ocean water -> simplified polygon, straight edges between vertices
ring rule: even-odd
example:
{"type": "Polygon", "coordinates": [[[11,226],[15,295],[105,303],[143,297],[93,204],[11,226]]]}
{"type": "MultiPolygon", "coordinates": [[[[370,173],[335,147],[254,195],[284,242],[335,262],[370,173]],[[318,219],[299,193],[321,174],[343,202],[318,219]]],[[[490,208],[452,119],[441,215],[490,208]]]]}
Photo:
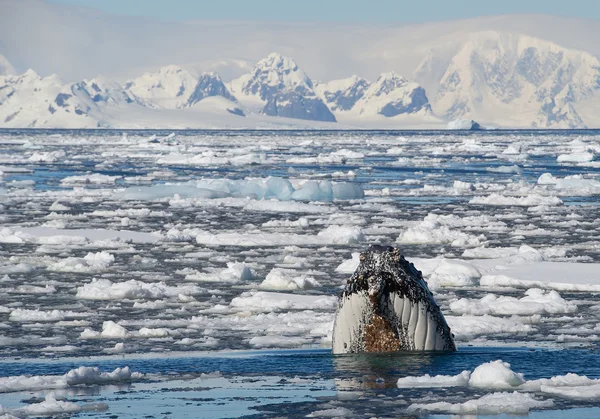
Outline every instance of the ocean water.
{"type": "Polygon", "coordinates": [[[162,417],[302,417],[306,416],[389,417],[466,414],[510,413],[535,417],[599,417],[600,389],[600,288],[599,201],[600,189],[600,131],[391,132],[232,131],[0,130],[0,364],[0,414],[21,416],[162,417]],[[456,336],[459,351],[454,354],[397,354],[332,356],[331,331],[337,296],[352,271],[352,255],[373,244],[393,244],[421,269],[456,336]],[[399,388],[396,383],[402,377],[453,376],[498,359],[529,381],[576,373],[578,379],[529,391],[517,386],[478,388],[472,386],[399,388]],[[97,367],[100,371],[70,382],[59,377],[79,367],[97,367]],[[504,398],[500,409],[485,403],[475,411],[468,403],[497,393],[504,398]],[[144,375],[98,376],[125,367],[144,375]],[[537,405],[510,396],[515,393],[547,404],[537,405]],[[270,178],[284,179],[286,187],[266,185],[270,178]]]}

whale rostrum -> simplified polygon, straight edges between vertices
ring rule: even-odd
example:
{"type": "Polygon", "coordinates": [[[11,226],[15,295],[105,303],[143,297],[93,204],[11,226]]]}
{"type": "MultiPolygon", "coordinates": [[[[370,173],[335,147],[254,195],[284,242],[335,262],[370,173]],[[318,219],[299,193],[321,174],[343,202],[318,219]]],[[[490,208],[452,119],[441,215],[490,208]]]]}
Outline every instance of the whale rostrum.
{"type": "Polygon", "coordinates": [[[372,246],[365,252],[361,253],[359,266],[349,280],[341,296],[335,318],[333,333],[333,354],[372,352],[410,351],[456,351],[453,335],[440,309],[420,272],[400,254],[399,249],[386,246],[372,246]]]}

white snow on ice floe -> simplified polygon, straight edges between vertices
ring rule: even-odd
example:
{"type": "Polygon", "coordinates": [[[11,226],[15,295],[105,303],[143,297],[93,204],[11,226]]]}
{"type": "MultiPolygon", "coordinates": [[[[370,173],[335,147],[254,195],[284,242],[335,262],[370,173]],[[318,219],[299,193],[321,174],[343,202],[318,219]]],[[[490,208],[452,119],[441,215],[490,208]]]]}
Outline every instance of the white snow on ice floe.
{"type": "Polygon", "coordinates": [[[552,407],[554,404],[552,400],[537,400],[531,395],[526,393],[512,392],[499,392],[485,395],[479,398],[466,401],[462,403],[441,402],[427,403],[414,403],[408,407],[408,412],[435,412],[465,415],[489,415],[505,413],[510,414],[527,414],[531,409],[552,407]]]}
{"type": "Polygon", "coordinates": [[[431,376],[428,373],[423,376],[411,376],[399,378],[396,385],[400,388],[416,388],[421,387],[425,388],[444,387],[463,387],[468,385],[469,380],[471,373],[468,371],[464,371],[459,374],[454,376],[441,375],[431,376]]]}
{"type": "Polygon", "coordinates": [[[424,219],[415,226],[408,229],[401,234],[396,241],[397,243],[408,244],[442,244],[447,243],[453,246],[458,246],[473,247],[478,246],[485,241],[485,236],[481,235],[477,236],[470,234],[451,228],[460,225],[457,221],[457,216],[449,215],[428,214],[424,219]]]}
{"type": "Polygon", "coordinates": [[[315,295],[308,295],[290,294],[259,291],[249,291],[241,294],[240,296],[233,298],[230,304],[232,308],[241,311],[263,311],[265,312],[287,310],[330,310],[337,307],[337,296],[315,295]]]}
{"type": "Polygon", "coordinates": [[[575,175],[565,176],[564,178],[556,177],[549,173],[544,173],[538,178],[537,185],[545,185],[553,187],[561,193],[573,193],[582,196],[600,194],[600,181],[593,179],[585,178],[581,175],[575,175]]]}
{"type": "Polygon", "coordinates": [[[115,338],[120,339],[129,337],[132,335],[123,326],[118,324],[113,321],[104,321],[102,327],[102,331],[100,332],[95,331],[89,328],[84,329],[79,336],[83,339],[91,339],[100,338],[113,339],[115,338]]]}
{"type": "Polygon", "coordinates": [[[125,242],[140,243],[155,243],[163,237],[159,234],[122,230],[117,231],[101,229],[61,229],[41,227],[21,227],[17,228],[2,228],[0,231],[0,243],[29,243],[59,245],[83,245],[90,242],[106,240],[117,240],[125,242]]]}
{"type": "Polygon", "coordinates": [[[287,233],[266,233],[258,230],[253,232],[237,233],[239,232],[223,232],[213,233],[205,231],[201,231],[196,237],[196,243],[211,246],[258,246],[265,247],[293,245],[341,245],[359,243],[366,240],[361,228],[354,226],[338,226],[332,225],[321,231],[316,235],[303,235],[287,233]]]}
{"type": "Polygon", "coordinates": [[[61,183],[66,186],[77,185],[94,184],[98,185],[105,184],[115,184],[117,180],[121,178],[121,176],[113,176],[105,175],[97,173],[92,173],[94,174],[89,174],[77,176],[72,176],[66,177],[61,180],[61,183]]]}
{"type": "Polygon", "coordinates": [[[468,202],[471,204],[505,206],[524,206],[528,207],[539,206],[555,206],[562,205],[563,201],[557,197],[553,196],[544,196],[537,194],[530,194],[526,196],[505,196],[497,193],[493,193],[487,196],[476,196],[468,202]]]}
{"type": "Polygon", "coordinates": [[[108,252],[102,251],[103,252],[92,253],[88,253],[84,258],[69,257],[49,265],[47,269],[52,271],[61,272],[76,272],[80,273],[91,272],[99,272],[108,269],[114,262],[114,256],[108,252]]]}
{"type": "Polygon", "coordinates": [[[185,275],[185,279],[188,281],[213,282],[226,283],[238,283],[252,280],[256,278],[256,274],[250,267],[243,263],[235,262],[227,262],[227,268],[222,270],[210,272],[200,272],[194,269],[189,268],[185,268],[176,272],[178,274],[185,275]]]}
{"type": "Polygon", "coordinates": [[[521,315],[546,314],[571,313],[577,311],[577,305],[565,300],[554,290],[548,291],[544,291],[540,289],[533,288],[526,291],[525,296],[519,299],[514,297],[506,296],[498,296],[494,294],[489,294],[480,299],[472,299],[462,298],[450,304],[450,310],[454,313],[462,314],[479,315],[489,314],[496,315],[521,315]]]}
{"type": "Polygon", "coordinates": [[[481,274],[477,268],[467,262],[456,260],[452,260],[442,259],[428,278],[428,283],[431,288],[446,287],[457,287],[474,286],[478,285],[481,274]]]}
{"type": "Polygon", "coordinates": [[[346,260],[341,263],[334,271],[345,274],[352,274],[358,267],[360,263],[360,252],[355,252],[351,254],[351,259],[346,260]]]}
{"type": "Polygon", "coordinates": [[[25,407],[16,409],[5,409],[0,406],[0,412],[2,418],[10,419],[14,417],[41,416],[52,416],[57,415],[61,416],[86,411],[97,411],[99,412],[108,410],[108,406],[104,403],[98,403],[79,405],[79,404],[62,400],[57,400],[54,393],[49,393],[46,396],[44,401],[37,403],[32,403],[25,407]]]}
{"type": "Polygon", "coordinates": [[[592,161],[595,157],[594,153],[590,152],[573,152],[566,154],[562,154],[557,157],[557,162],[562,163],[583,163],[592,161]]]}
{"type": "Polygon", "coordinates": [[[318,201],[329,202],[335,199],[347,200],[364,198],[364,192],[360,185],[354,183],[340,182],[306,180],[298,181],[293,183],[288,179],[273,177],[262,179],[246,179],[240,180],[218,179],[207,179],[181,184],[163,184],[146,187],[132,187],[116,193],[114,198],[126,200],[154,200],[172,197],[176,195],[185,198],[211,199],[232,197],[237,198],[249,198],[257,200],[268,200],[272,199],[284,201],[292,200],[301,201],[318,201]]]}
{"type": "MultiPolygon", "coordinates": [[[[444,376],[440,375],[433,377],[429,375],[403,377],[398,379],[397,386],[403,388],[423,387],[427,388],[446,387],[468,387],[491,391],[500,390],[516,390],[523,394],[531,392],[546,394],[569,399],[586,400],[596,399],[600,394],[600,379],[593,379],[573,373],[546,378],[527,380],[523,374],[513,371],[510,364],[501,360],[495,360],[477,366],[472,372],[464,371],[455,376],[444,376]]],[[[449,412],[457,413],[453,410],[444,410],[449,412]]]]}
{"type": "Polygon", "coordinates": [[[294,290],[314,288],[320,286],[319,282],[314,278],[305,274],[299,274],[297,270],[278,268],[273,268],[267,275],[264,280],[260,284],[258,288],[276,290],[294,290]]]}
{"type": "Polygon", "coordinates": [[[464,342],[468,342],[479,336],[493,336],[508,335],[512,337],[516,337],[525,335],[535,329],[529,324],[525,324],[517,318],[496,317],[489,315],[478,316],[470,315],[455,316],[449,315],[445,315],[446,319],[452,331],[455,335],[456,340],[464,342]]]}
{"type": "Polygon", "coordinates": [[[80,318],[88,317],[88,314],[84,313],[55,309],[46,311],[37,309],[35,310],[18,308],[11,311],[9,315],[9,320],[16,322],[55,322],[67,319],[80,318]]]}
{"type": "Polygon", "coordinates": [[[147,283],[136,280],[131,280],[123,282],[113,282],[105,278],[98,279],[94,278],[91,282],[82,286],[77,288],[76,298],[91,300],[112,300],[135,299],[161,299],[171,297],[176,297],[181,294],[186,295],[192,295],[199,294],[203,292],[202,288],[194,285],[184,285],[170,286],[163,282],[153,283],[147,283]]]}
{"type": "Polygon", "coordinates": [[[136,372],[132,372],[129,367],[117,368],[111,372],[101,372],[99,368],[95,367],[86,367],[82,366],[71,370],[64,375],[30,376],[23,375],[19,376],[0,377],[0,393],[34,390],[61,389],[84,384],[88,385],[99,384],[106,384],[138,380],[143,378],[143,374],[136,372]]]}

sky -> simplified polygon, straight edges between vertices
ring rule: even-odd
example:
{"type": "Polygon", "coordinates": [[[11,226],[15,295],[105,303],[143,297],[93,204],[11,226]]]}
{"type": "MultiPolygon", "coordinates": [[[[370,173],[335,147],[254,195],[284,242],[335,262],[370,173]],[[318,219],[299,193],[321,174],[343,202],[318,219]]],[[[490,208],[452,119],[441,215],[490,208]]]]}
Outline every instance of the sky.
{"type": "Polygon", "coordinates": [[[504,14],[529,13],[596,19],[600,18],[600,0],[504,0],[500,1],[488,0],[300,0],[47,0],[51,2],[89,7],[118,15],[155,17],[167,20],[252,20],[275,21],[326,21],[348,23],[377,23],[406,22],[415,23],[504,14]]]}

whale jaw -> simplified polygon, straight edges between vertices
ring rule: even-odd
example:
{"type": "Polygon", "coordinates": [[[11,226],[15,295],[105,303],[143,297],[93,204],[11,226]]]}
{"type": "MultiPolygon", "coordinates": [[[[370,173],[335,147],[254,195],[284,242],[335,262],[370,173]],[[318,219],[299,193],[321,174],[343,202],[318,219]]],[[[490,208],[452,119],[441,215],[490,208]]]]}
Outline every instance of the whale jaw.
{"type": "Polygon", "coordinates": [[[400,254],[399,250],[391,247],[375,246],[361,254],[359,266],[348,282],[341,296],[334,323],[333,338],[333,354],[371,352],[416,351],[455,351],[456,347],[452,334],[438,306],[420,272],[400,254]]]}

